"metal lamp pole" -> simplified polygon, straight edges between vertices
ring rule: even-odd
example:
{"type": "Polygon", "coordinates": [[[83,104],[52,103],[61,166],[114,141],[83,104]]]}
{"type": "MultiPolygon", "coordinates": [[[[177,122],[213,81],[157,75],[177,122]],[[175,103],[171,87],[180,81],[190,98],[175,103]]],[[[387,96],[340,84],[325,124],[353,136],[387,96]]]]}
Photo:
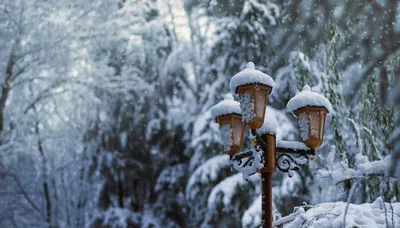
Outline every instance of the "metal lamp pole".
{"type": "MultiPolygon", "coordinates": [[[[264,152],[263,161],[264,167],[260,171],[261,175],[262,195],[262,228],[273,228],[272,201],[272,176],[275,171],[277,166],[276,160],[277,151],[283,152],[282,156],[289,157],[285,161],[289,163],[295,161],[291,156],[285,153],[297,154],[303,157],[308,161],[308,157],[305,155],[314,155],[314,150],[295,149],[289,148],[277,147],[275,134],[271,133],[266,133],[260,136],[256,132],[255,130],[252,130],[253,135],[256,135],[256,146],[259,145],[264,152]]],[[[278,166],[280,170],[286,172],[290,170],[290,164],[288,169],[284,169],[278,166]]],[[[295,164],[296,166],[301,166],[301,164],[295,164]]],[[[296,168],[292,169],[296,170],[296,168]]]]}
{"type": "MultiPolygon", "coordinates": [[[[262,158],[263,167],[259,171],[261,175],[262,199],[262,228],[273,228],[272,187],[272,175],[276,172],[276,168],[283,172],[299,171],[299,167],[306,165],[309,160],[309,155],[315,155],[315,150],[307,148],[301,149],[288,146],[285,147],[277,145],[276,141],[276,137],[274,133],[265,133],[261,135],[258,134],[254,128],[251,133],[255,136],[253,143],[255,148],[259,148],[264,152],[262,158]],[[277,162],[279,161],[286,165],[283,167],[277,162]],[[297,160],[299,159],[304,159],[301,161],[297,160]],[[280,156],[277,156],[278,152],[280,156]]],[[[254,159],[251,152],[243,152],[232,157],[232,161],[240,161],[243,167],[247,166],[252,159],[254,159]],[[248,160],[244,162],[247,158],[248,160]]]]}
{"type": "Polygon", "coordinates": [[[231,91],[239,96],[240,103],[234,100],[232,95],[225,97],[225,100],[218,103],[211,110],[212,117],[220,126],[221,138],[224,143],[224,149],[230,156],[234,168],[240,171],[244,168],[250,167],[251,175],[257,171],[261,173],[262,196],[262,228],[273,228],[272,203],[272,176],[275,172],[277,167],[281,172],[287,172],[291,178],[292,173],[308,163],[309,159],[308,155],[314,155],[316,150],[322,143],[326,115],[330,112],[332,108],[330,102],[323,96],[311,90],[309,85],[304,86],[303,91],[299,93],[289,101],[287,106],[288,110],[297,116],[299,122],[302,140],[303,142],[276,141],[276,136],[268,122],[268,117],[265,116],[268,98],[274,83],[271,77],[255,69],[252,62],[247,64],[245,69],[237,74],[232,78],[230,83],[231,91]],[[252,132],[255,151],[240,152],[243,145],[245,123],[250,128],[252,132]],[[259,149],[263,151],[261,159],[259,157],[259,149]]]}

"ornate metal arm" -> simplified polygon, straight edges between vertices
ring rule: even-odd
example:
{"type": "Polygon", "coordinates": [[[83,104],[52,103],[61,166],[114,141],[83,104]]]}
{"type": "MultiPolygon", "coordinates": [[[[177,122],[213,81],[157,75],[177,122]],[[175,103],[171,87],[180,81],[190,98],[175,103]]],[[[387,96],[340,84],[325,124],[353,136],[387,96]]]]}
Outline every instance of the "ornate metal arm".
{"type": "Polygon", "coordinates": [[[277,141],[277,151],[280,155],[277,157],[276,161],[277,167],[280,171],[288,173],[289,177],[293,177],[293,171],[298,171],[300,167],[307,165],[309,161],[309,155],[315,155],[315,151],[305,146],[303,143],[299,142],[281,141],[277,141]]]}
{"type": "MultiPolygon", "coordinates": [[[[280,171],[288,173],[289,177],[293,177],[293,171],[298,171],[302,167],[308,164],[309,160],[309,156],[315,155],[315,151],[307,147],[301,142],[279,141],[277,143],[276,151],[279,155],[276,159],[276,166],[280,171]]],[[[254,158],[259,155],[264,156],[262,151],[266,151],[267,145],[263,138],[253,132],[256,137],[256,145],[255,149],[248,151],[243,152],[232,157],[231,159],[233,167],[244,174],[246,177],[255,173],[258,167],[262,167],[261,161],[265,158],[257,159],[254,158]],[[249,169],[251,171],[249,174],[249,169]],[[246,170],[245,172],[242,170],[246,170]]]]}
{"type": "Polygon", "coordinates": [[[293,177],[293,172],[291,171],[298,171],[300,166],[301,167],[302,167],[308,164],[309,159],[307,155],[303,154],[298,155],[300,156],[294,157],[293,157],[287,154],[282,154],[278,156],[276,160],[276,166],[280,171],[288,173],[289,177],[293,177]]]}

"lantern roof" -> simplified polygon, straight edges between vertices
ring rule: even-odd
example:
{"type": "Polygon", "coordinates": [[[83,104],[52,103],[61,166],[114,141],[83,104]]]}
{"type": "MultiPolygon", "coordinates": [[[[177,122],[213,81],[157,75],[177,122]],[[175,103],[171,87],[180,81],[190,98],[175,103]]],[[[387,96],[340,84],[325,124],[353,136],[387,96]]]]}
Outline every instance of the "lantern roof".
{"type": "Polygon", "coordinates": [[[246,68],[235,75],[232,78],[230,82],[230,88],[232,93],[236,93],[236,88],[239,86],[256,83],[268,86],[269,87],[273,88],[275,84],[272,78],[268,75],[258,70],[256,70],[253,62],[250,62],[246,64],[246,68]]]}
{"type": "Polygon", "coordinates": [[[293,113],[297,110],[303,107],[310,106],[322,107],[326,108],[328,112],[332,112],[332,106],[328,99],[324,96],[318,93],[311,91],[311,87],[309,85],[305,85],[302,91],[297,94],[293,98],[288,101],[287,107],[288,111],[293,112],[293,113]]]}
{"type": "Polygon", "coordinates": [[[216,117],[223,115],[233,114],[237,114],[241,115],[240,103],[236,101],[234,101],[232,94],[228,94],[224,96],[224,100],[215,105],[211,108],[211,114],[213,119],[215,120],[216,117]]]}

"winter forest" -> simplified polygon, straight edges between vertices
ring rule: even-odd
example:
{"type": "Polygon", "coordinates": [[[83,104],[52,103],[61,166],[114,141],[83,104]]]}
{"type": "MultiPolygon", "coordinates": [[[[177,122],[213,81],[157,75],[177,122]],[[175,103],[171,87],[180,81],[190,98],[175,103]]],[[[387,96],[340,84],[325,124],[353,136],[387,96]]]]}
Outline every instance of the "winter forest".
{"type": "MultiPolygon", "coordinates": [[[[282,228],[317,227],[371,227],[394,228],[400,226],[400,2],[393,0],[325,0],[7,0],[0,0],[0,227],[89,228],[169,227],[259,227],[261,223],[261,196],[260,175],[256,174],[246,180],[231,165],[228,155],[223,151],[219,129],[209,110],[230,92],[229,81],[251,61],[257,69],[271,76],[275,82],[267,107],[268,118],[276,123],[277,140],[300,140],[301,136],[295,116],[288,112],[286,103],[306,86],[328,98],[334,110],[327,116],[323,143],[317,150],[316,156],[292,176],[278,171],[273,176],[273,214],[275,225],[282,228]]],[[[244,149],[251,147],[251,140],[246,137],[244,149]]]]}

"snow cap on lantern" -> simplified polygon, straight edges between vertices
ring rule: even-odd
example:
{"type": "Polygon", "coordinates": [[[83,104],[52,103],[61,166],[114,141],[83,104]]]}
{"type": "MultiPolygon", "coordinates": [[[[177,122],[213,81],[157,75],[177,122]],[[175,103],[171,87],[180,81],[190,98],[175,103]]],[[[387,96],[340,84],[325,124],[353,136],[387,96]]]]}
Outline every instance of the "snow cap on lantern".
{"type": "Polygon", "coordinates": [[[234,101],[232,94],[227,94],[224,96],[224,100],[215,105],[211,108],[211,112],[212,118],[218,122],[218,121],[217,117],[220,116],[230,114],[236,114],[241,115],[240,103],[236,101],[234,101]]]}
{"type": "Polygon", "coordinates": [[[329,112],[332,112],[332,106],[328,99],[322,95],[312,91],[309,85],[305,85],[302,91],[299,93],[288,102],[287,107],[288,110],[293,113],[297,116],[301,134],[302,139],[305,145],[312,149],[315,149],[321,145],[323,140],[324,128],[326,116],[329,112]]]}
{"type": "Polygon", "coordinates": [[[255,131],[259,135],[260,135],[267,144],[267,151],[272,151],[268,153],[264,153],[264,157],[265,155],[266,157],[263,168],[259,171],[263,172],[274,173],[276,170],[276,153],[271,152],[276,150],[276,141],[277,127],[277,123],[275,119],[267,116],[267,111],[266,109],[263,125],[255,131]]]}
{"type": "Polygon", "coordinates": [[[239,102],[233,100],[233,96],[231,94],[227,94],[224,100],[220,102],[211,108],[211,114],[213,119],[219,124],[220,128],[221,140],[223,145],[224,151],[228,151],[231,156],[232,156],[240,152],[243,143],[244,127],[242,122],[242,118],[240,106],[239,102]]]}
{"type": "Polygon", "coordinates": [[[274,82],[272,78],[268,75],[258,70],[255,70],[254,63],[250,62],[246,64],[246,68],[240,72],[233,76],[230,82],[230,86],[231,92],[239,95],[241,106],[242,115],[244,120],[251,129],[257,129],[261,127],[264,121],[265,109],[267,105],[268,97],[272,90],[274,86],[274,82]]]}
{"type": "Polygon", "coordinates": [[[256,130],[256,133],[259,135],[268,134],[272,134],[276,135],[277,133],[277,124],[276,119],[272,118],[268,118],[267,114],[267,110],[266,110],[263,124],[260,128],[256,130]]]}

